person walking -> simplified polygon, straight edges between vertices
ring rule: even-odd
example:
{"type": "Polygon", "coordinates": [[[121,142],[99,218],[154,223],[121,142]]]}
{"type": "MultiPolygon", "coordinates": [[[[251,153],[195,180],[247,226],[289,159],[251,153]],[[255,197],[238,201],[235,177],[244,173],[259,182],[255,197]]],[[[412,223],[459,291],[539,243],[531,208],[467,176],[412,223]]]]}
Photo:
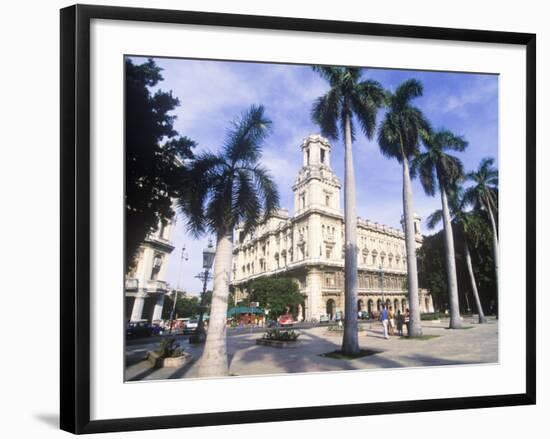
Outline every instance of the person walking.
{"type": "Polygon", "coordinates": [[[385,339],[389,339],[388,332],[388,312],[385,306],[384,306],[381,312],[380,316],[380,320],[382,321],[384,336],[385,339]]]}
{"type": "Polygon", "coordinates": [[[395,315],[392,306],[389,307],[388,318],[389,330],[389,334],[393,336],[395,335],[395,315]]]}
{"type": "Polygon", "coordinates": [[[397,328],[397,332],[399,336],[403,336],[403,332],[404,316],[401,312],[401,310],[399,310],[398,309],[396,321],[397,320],[396,324],[397,328]]]}

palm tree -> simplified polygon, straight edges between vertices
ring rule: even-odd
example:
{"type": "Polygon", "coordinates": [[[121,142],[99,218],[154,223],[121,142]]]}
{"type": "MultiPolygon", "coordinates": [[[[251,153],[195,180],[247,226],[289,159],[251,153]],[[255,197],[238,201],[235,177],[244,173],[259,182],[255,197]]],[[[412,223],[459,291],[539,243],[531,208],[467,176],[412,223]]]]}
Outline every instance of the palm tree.
{"type": "Polygon", "coordinates": [[[353,115],[364,134],[370,139],[375,131],[377,110],[384,104],[385,93],[382,87],[377,81],[361,79],[362,69],[345,67],[330,67],[314,66],[314,70],[327,80],[330,86],[329,91],[315,101],[312,110],[312,120],[320,126],[322,135],[337,141],[340,135],[344,138],[345,154],[344,205],[345,237],[345,319],[342,352],[347,355],[354,355],[359,353],[357,318],[357,290],[358,286],[357,271],[357,225],[355,183],[352,148],[355,133],[353,115]]]}
{"type": "Polygon", "coordinates": [[[422,95],[424,86],[416,79],[409,79],[398,86],[394,93],[390,93],[388,97],[389,110],[385,115],[380,127],[378,135],[378,141],[382,154],[387,157],[395,159],[402,164],[403,180],[403,210],[404,214],[408,277],[407,279],[409,299],[410,319],[410,329],[409,336],[422,336],[422,329],[420,323],[420,316],[418,290],[418,278],[416,252],[416,235],[414,225],[412,191],[409,164],[410,160],[419,153],[420,140],[428,135],[430,131],[429,123],[419,109],[411,105],[411,100],[422,95]]]}
{"type": "MultiPolygon", "coordinates": [[[[483,232],[483,228],[480,223],[481,219],[476,211],[465,211],[466,203],[464,199],[464,192],[461,187],[457,187],[454,191],[449,194],[449,202],[452,219],[452,223],[456,225],[460,231],[461,239],[464,249],[464,253],[471,287],[479,317],[478,318],[480,324],[487,323],[487,319],[484,314],[481,303],[472,264],[471,256],[468,242],[472,242],[476,248],[483,232]]],[[[432,229],[441,221],[443,221],[443,212],[441,208],[428,217],[427,224],[428,228],[432,229]]]]}
{"type": "Polygon", "coordinates": [[[184,192],[178,201],[179,208],[187,218],[189,230],[197,236],[210,232],[217,237],[214,269],[213,290],[208,331],[203,353],[199,362],[198,369],[199,376],[214,376],[227,375],[228,371],[226,339],[226,321],[233,248],[232,244],[234,227],[238,224],[243,224],[244,233],[248,233],[270,216],[278,208],[279,196],[275,183],[266,168],[260,165],[261,145],[268,133],[271,122],[264,114],[264,106],[252,106],[234,121],[231,128],[228,132],[220,154],[205,153],[198,156],[191,166],[190,179],[186,184],[184,192]]]}
{"type": "Polygon", "coordinates": [[[443,227],[444,225],[448,293],[450,308],[450,321],[449,328],[458,329],[463,326],[460,315],[453,231],[451,221],[451,214],[449,208],[448,195],[458,181],[464,178],[463,166],[461,161],[456,157],[447,153],[447,151],[463,151],[467,146],[467,142],[461,137],[455,135],[447,129],[432,132],[423,140],[427,150],[415,158],[412,163],[411,172],[413,177],[418,174],[423,188],[427,195],[434,196],[438,188],[441,198],[443,227]]]}
{"type": "Polygon", "coordinates": [[[493,237],[493,247],[496,285],[498,290],[499,268],[499,248],[497,227],[495,215],[498,211],[498,171],[494,166],[494,158],[484,158],[476,171],[469,172],[466,176],[467,180],[471,181],[475,184],[465,190],[465,200],[476,208],[481,209],[486,211],[489,217],[491,225],[493,237]]]}

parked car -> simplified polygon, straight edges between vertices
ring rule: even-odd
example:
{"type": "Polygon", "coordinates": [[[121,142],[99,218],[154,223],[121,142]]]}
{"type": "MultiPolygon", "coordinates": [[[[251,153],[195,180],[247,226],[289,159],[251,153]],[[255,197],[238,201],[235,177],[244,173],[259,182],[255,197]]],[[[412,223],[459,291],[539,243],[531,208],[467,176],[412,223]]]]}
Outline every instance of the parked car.
{"type": "Polygon", "coordinates": [[[198,319],[189,319],[185,324],[183,331],[184,334],[191,333],[197,330],[198,326],[198,319]]]}
{"type": "Polygon", "coordinates": [[[279,325],[282,326],[292,326],[294,323],[294,319],[293,321],[292,315],[287,314],[279,317],[279,325]]]}
{"type": "Polygon", "coordinates": [[[151,324],[146,320],[137,320],[139,321],[128,322],[126,330],[126,336],[129,338],[133,338],[150,337],[153,333],[153,328],[151,324]]]}
{"type": "Polygon", "coordinates": [[[319,323],[327,323],[327,325],[330,321],[330,317],[327,315],[321,315],[319,319],[319,323]]]}

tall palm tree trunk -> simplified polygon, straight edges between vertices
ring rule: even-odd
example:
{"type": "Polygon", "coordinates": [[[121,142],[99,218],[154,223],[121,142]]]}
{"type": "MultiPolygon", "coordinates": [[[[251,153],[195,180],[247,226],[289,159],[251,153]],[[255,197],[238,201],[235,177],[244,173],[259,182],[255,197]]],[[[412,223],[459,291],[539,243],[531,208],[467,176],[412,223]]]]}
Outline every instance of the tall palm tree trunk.
{"type": "Polygon", "coordinates": [[[414,227],[412,191],[409,168],[409,163],[407,158],[403,155],[402,159],[403,167],[403,207],[405,227],[406,250],[407,256],[407,275],[408,283],[409,305],[410,319],[408,336],[422,336],[422,329],[420,321],[417,263],[416,254],[416,235],[414,227]]]}
{"type": "Polygon", "coordinates": [[[441,198],[445,239],[446,264],[447,272],[447,281],[449,301],[450,311],[450,321],[449,328],[455,329],[459,329],[463,326],[460,317],[457,279],[453,231],[452,228],[450,212],[449,211],[447,195],[446,191],[440,180],[439,182],[441,198]]]}
{"type": "Polygon", "coordinates": [[[230,274],[232,259],[232,238],[231,234],[225,233],[220,233],[217,237],[214,271],[213,288],[210,316],[206,340],[203,353],[198,364],[198,376],[202,377],[223,376],[228,374],[228,367],[226,337],[226,326],[229,290],[230,274]]]}
{"type": "Polygon", "coordinates": [[[342,352],[347,355],[354,355],[359,353],[358,333],[357,322],[357,288],[358,284],[357,277],[357,226],[355,182],[352,148],[351,123],[350,116],[346,114],[345,121],[345,181],[344,190],[345,212],[345,313],[344,333],[343,337],[342,352]]]}
{"type": "Polygon", "coordinates": [[[479,323],[482,324],[487,323],[487,319],[484,314],[480,300],[477,287],[472,265],[471,257],[468,244],[466,238],[464,238],[464,248],[466,263],[470,279],[471,286],[479,317],[479,323]]]}
{"type": "Polygon", "coordinates": [[[490,219],[493,233],[493,245],[494,261],[497,290],[497,295],[498,297],[499,285],[499,247],[497,230],[496,223],[492,210],[488,201],[486,204],[490,219]]]}

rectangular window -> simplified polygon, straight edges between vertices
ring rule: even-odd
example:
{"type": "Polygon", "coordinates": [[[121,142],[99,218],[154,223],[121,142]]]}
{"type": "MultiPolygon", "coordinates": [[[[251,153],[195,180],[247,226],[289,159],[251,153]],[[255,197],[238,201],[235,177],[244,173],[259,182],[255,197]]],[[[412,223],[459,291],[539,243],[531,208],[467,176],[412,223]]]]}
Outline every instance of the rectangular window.
{"type": "Polygon", "coordinates": [[[329,288],[334,288],[336,285],[335,273],[333,272],[327,272],[329,273],[325,273],[325,286],[329,288]]]}

